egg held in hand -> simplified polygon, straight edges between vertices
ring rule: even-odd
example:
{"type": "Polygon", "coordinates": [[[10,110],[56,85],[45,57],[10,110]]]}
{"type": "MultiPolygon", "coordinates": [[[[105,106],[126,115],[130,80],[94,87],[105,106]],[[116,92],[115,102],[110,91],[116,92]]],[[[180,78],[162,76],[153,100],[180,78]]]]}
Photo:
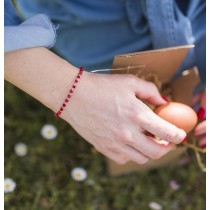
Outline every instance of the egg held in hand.
{"type": "Polygon", "coordinates": [[[184,130],[187,134],[188,133],[194,128],[198,121],[196,112],[190,107],[184,104],[176,102],[170,102],[168,103],[163,105],[156,108],[154,111],[158,116],[167,121],[173,124],[179,128],[184,130]]]}

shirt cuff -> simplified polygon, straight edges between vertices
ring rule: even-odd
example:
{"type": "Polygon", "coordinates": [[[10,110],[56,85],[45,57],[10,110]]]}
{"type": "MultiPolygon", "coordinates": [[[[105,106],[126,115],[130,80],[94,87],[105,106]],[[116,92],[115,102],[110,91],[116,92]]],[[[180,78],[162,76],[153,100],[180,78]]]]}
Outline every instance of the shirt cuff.
{"type": "Polygon", "coordinates": [[[48,17],[48,16],[42,14],[38,14],[23,22],[17,26],[5,26],[4,29],[4,52],[8,52],[25,48],[39,47],[43,47],[50,48],[54,45],[56,38],[56,29],[48,17]]]}

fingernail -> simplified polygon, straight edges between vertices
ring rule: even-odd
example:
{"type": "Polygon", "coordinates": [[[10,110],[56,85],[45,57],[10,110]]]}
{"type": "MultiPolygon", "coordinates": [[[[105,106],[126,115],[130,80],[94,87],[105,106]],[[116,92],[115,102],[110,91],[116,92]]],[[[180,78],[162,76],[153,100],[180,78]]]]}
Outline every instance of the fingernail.
{"type": "Polygon", "coordinates": [[[199,120],[201,120],[205,118],[206,116],[206,112],[204,108],[202,107],[200,107],[197,113],[197,116],[199,120]]]}
{"type": "Polygon", "coordinates": [[[207,148],[206,147],[206,143],[204,143],[199,146],[203,149],[207,148]]]}
{"type": "Polygon", "coordinates": [[[187,141],[187,136],[186,136],[181,143],[183,143],[187,141]]]}
{"type": "Polygon", "coordinates": [[[164,101],[169,102],[169,100],[164,96],[162,96],[163,100],[166,100],[164,101]]]}

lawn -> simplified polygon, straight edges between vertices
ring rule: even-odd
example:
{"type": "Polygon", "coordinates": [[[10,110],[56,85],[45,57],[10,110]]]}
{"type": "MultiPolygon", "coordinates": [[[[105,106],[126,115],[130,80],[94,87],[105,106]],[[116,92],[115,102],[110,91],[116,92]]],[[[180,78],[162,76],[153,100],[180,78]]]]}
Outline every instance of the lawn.
{"type": "Polygon", "coordinates": [[[46,108],[37,101],[8,83],[5,86],[5,178],[11,178],[16,183],[16,187],[13,192],[5,193],[5,210],[104,210],[148,210],[152,209],[173,210],[204,210],[206,203],[206,174],[201,171],[197,164],[194,153],[189,149],[177,163],[176,166],[168,166],[157,170],[153,170],[145,172],[137,172],[126,175],[114,177],[110,176],[108,172],[105,158],[75,132],[67,123],[60,119],[54,117],[53,112],[46,108]],[[59,134],[53,140],[46,140],[40,133],[41,128],[47,124],[54,125],[59,134]],[[79,182],[74,180],[71,175],[71,171],[76,167],[83,167],[87,172],[87,178],[83,181],[79,182]],[[27,146],[28,150],[27,155],[20,157],[14,151],[15,145],[21,142],[27,146]],[[157,206],[152,206],[151,202],[155,202],[157,206]]]}

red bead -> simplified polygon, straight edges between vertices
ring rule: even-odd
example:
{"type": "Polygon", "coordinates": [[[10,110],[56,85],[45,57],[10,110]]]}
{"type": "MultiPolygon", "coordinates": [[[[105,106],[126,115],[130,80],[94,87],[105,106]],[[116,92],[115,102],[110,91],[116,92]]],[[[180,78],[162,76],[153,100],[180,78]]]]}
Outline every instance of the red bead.
{"type": "Polygon", "coordinates": [[[77,79],[80,79],[82,74],[84,70],[83,71],[83,67],[81,67],[79,71],[79,73],[78,73],[73,85],[72,86],[72,87],[69,92],[70,92],[67,96],[67,97],[62,105],[60,109],[56,114],[55,112],[55,116],[57,116],[58,117],[62,112],[66,106],[66,102],[67,104],[69,102],[69,98],[71,98],[73,91],[73,89],[77,88],[76,87],[75,83],[78,83],[79,80],[77,79]]]}
{"type": "Polygon", "coordinates": [[[79,75],[82,75],[83,71],[83,68],[81,68],[79,72],[79,75]]]}
{"type": "Polygon", "coordinates": [[[57,111],[59,112],[55,113],[55,116],[58,117],[61,113],[61,111],[57,111]]]}

